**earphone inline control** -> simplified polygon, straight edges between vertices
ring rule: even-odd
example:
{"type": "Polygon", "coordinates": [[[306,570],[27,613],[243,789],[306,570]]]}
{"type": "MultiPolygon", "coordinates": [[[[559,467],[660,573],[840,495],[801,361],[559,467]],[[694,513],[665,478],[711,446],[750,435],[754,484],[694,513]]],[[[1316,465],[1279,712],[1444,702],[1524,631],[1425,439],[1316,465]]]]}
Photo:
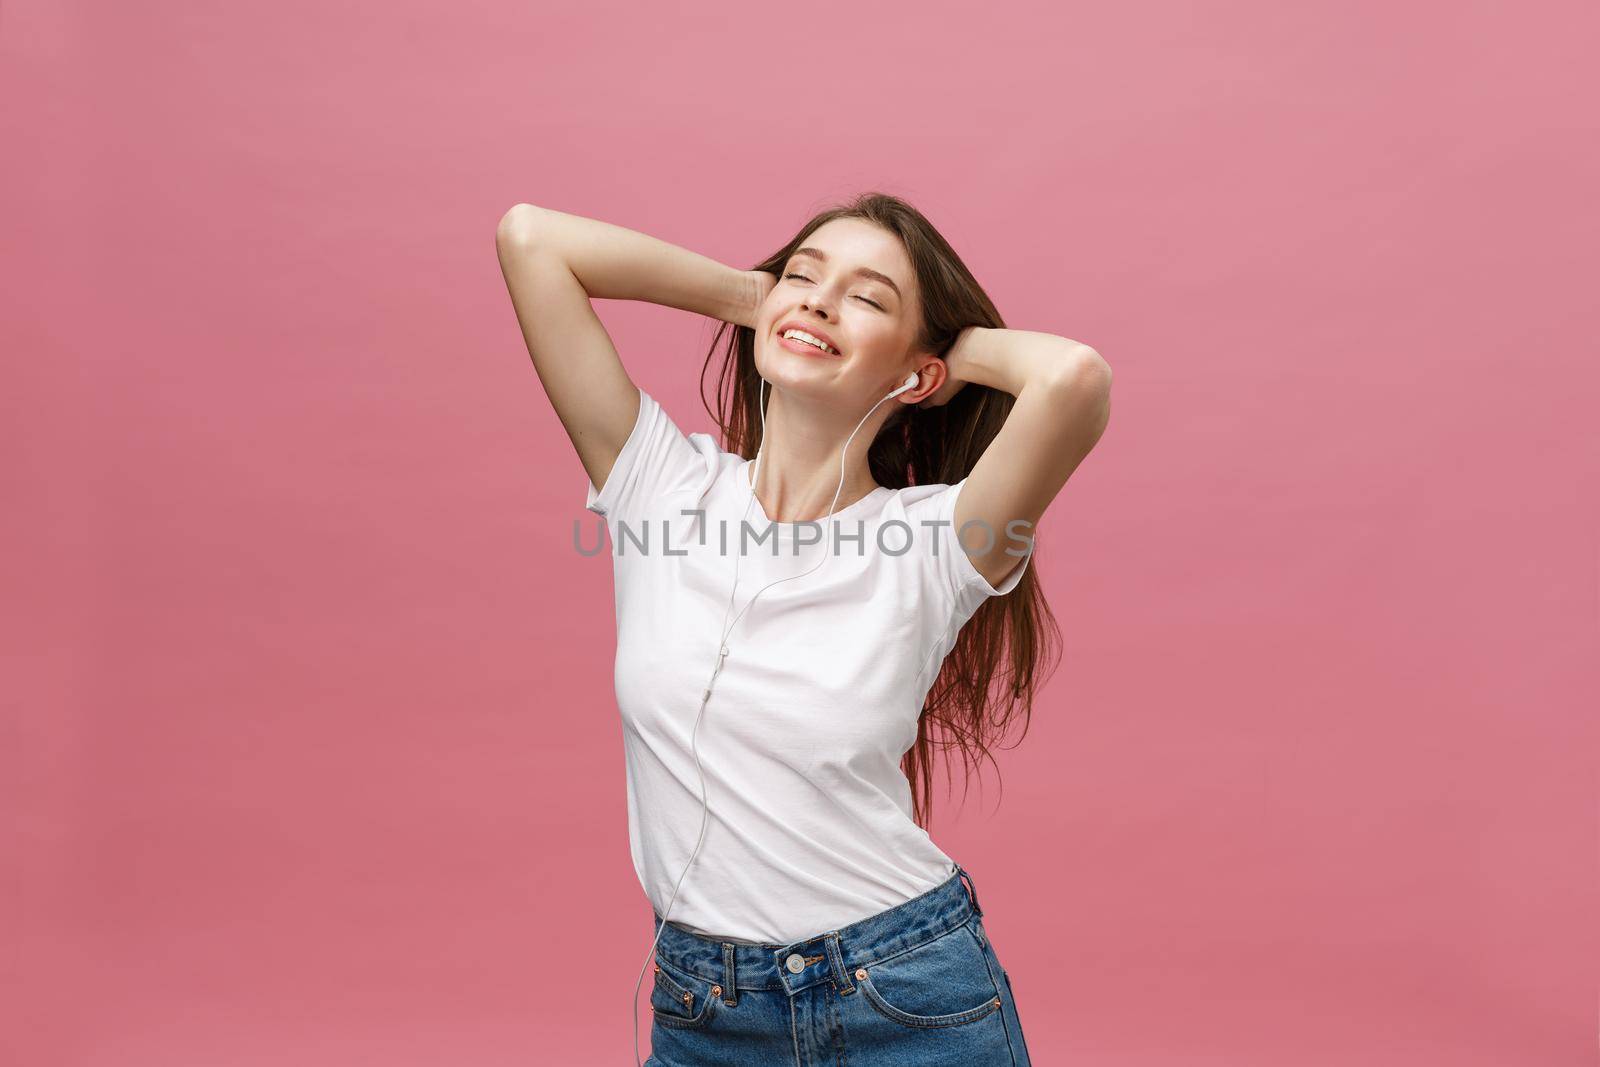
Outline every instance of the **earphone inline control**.
{"type": "MultiPolygon", "coordinates": [[[[683,881],[699,852],[704,839],[709,813],[704,772],[699,760],[697,745],[698,728],[716,680],[730,651],[727,641],[733,627],[759,596],[772,586],[814,573],[827,560],[827,552],[823,553],[814,567],[804,573],[775,580],[756,592],[730,623],[726,614],[731,610],[737,588],[740,553],[735,554],[734,579],[724,617],[716,663],[706,685],[691,735],[691,748],[699,775],[702,800],[702,818],[697,842],[675,886],[636,985],[632,1010],[636,1064],[639,1064],[637,997],[640,985],[668,919],[683,881]]],[[[841,451],[841,478],[826,518],[831,518],[843,486],[848,448],[856,433],[879,404],[918,386],[920,379],[917,373],[909,373],[901,385],[876,402],[853,430],[841,451]]],[[[753,477],[744,518],[748,518],[750,507],[755,502],[762,455],[766,444],[764,390],[766,383],[762,378],[758,406],[762,422],[762,434],[754,465],[753,477]]]]}

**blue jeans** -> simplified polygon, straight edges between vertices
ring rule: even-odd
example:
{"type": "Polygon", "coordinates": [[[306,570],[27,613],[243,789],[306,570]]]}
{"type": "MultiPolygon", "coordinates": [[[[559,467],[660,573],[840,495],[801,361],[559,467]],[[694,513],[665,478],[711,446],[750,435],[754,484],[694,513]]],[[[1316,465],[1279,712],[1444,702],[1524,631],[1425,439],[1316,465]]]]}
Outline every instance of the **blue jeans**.
{"type": "Polygon", "coordinates": [[[659,931],[653,989],[650,1067],[769,1067],[784,1064],[812,1067],[849,1063],[853,1067],[937,1067],[1029,1067],[1030,1063],[1009,981],[984,928],[971,876],[958,866],[948,881],[911,900],[841,928],[782,945],[723,942],[699,936],[654,915],[653,931],[659,931]]]}

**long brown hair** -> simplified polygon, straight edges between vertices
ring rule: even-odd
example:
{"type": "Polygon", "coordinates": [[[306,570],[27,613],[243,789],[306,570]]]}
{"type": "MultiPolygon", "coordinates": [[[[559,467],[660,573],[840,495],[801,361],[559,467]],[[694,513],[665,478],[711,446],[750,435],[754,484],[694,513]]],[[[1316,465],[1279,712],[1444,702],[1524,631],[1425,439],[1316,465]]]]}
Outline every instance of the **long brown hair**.
{"type": "MultiPolygon", "coordinates": [[[[1061,634],[1038,584],[1038,544],[1017,586],[1006,595],[987,598],[961,630],[931,687],[919,719],[917,738],[900,763],[912,789],[914,822],[927,829],[932,812],[932,771],[935,750],[957,748],[965,768],[980,768],[982,758],[995,762],[988,746],[1004,736],[1020,710],[1025,737],[1036,687],[1053,671],[1061,634]]],[[[923,315],[916,349],[945,357],[961,330],[968,326],[1005,327],[996,307],[946,240],[918,210],[894,195],[868,191],[813,216],[786,245],[751,269],[776,274],[813,232],[832,219],[853,218],[873,222],[900,238],[915,271],[923,315]]],[[[892,488],[929,484],[954,484],[968,475],[1011,411],[1016,397],[969,381],[948,403],[929,409],[899,403],[868,448],[868,466],[876,483],[892,488]]],[[[726,450],[747,459],[754,457],[761,437],[760,380],[754,356],[755,330],[723,321],[715,333],[705,365],[709,367],[721,346],[723,353],[714,412],[726,450]]]]}

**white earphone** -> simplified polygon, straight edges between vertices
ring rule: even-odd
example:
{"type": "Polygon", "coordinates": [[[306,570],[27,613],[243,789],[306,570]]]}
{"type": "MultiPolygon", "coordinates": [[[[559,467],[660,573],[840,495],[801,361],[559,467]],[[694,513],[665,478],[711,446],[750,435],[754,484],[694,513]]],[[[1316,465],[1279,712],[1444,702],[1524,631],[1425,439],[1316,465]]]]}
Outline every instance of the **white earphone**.
{"type": "MultiPolygon", "coordinates": [[[[774,585],[812,574],[827,560],[827,553],[823,553],[817,564],[805,573],[775,580],[756,592],[730,623],[726,621],[727,611],[731,609],[737,587],[740,553],[735,556],[734,581],[724,619],[716,664],[703,692],[701,705],[691,732],[691,748],[700,777],[702,800],[702,822],[697,843],[675,886],[645,962],[647,968],[666,925],[683,880],[698,854],[703,843],[709,810],[703,770],[699,760],[696,742],[699,724],[724,660],[731,653],[726,640],[737,621],[762,593],[774,585]]],[[[845,459],[850,442],[862,425],[879,404],[917,386],[920,381],[919,374],[909,373],[901,385],[874,404],[852,432],[841,452],[841,478],[827,517],[831,518],[843,485],[845,474],[845,459]]],[[[762,379],[758,403],[763,431],[754,466],[754,481],[751,485],[745,515],[747,519],[751,505],[756,499],[755,488],[759,481],[760,462],[766,441],[764,393],[765,379],[762,379]]],[[[646,969],[642,968],[636,985],[631,1014],[633,1019],[636,1061],[638,1065],[638,1034],[637,995],[646,969]]]]}
{"type": "Polygon", "coordinates": [[[919,376],[915,373],[910,373],[907,377],[902,385],[887,395],[886,399],[891,398],[916,386],[920,381],[919,376]]]}

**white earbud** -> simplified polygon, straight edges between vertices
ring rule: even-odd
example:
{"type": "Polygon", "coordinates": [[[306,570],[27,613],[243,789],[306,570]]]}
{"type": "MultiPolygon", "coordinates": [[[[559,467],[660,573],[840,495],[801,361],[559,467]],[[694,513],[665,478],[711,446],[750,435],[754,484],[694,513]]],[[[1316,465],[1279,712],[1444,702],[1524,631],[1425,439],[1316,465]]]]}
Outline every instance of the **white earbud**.
{"type": "Polygon", "coordinates": [[[886,398],[891,398],[915,387],[919,384],[919,376],[915,373],[911,373],[907,377],[902,385],[889,394],[886,398]]]}

